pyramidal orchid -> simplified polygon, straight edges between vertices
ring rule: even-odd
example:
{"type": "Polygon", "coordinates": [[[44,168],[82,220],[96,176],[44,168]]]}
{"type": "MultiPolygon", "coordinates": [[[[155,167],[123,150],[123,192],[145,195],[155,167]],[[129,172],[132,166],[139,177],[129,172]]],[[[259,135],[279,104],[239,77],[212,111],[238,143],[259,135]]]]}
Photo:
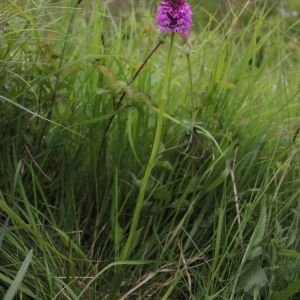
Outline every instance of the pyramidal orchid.
{"type": "MultiPolygon", "coordinates": [[[[180,33],[187,39],[189,36],[192,25],[192,12],[190,7],[185,0],[162,0],[159,5],[156,17],[156,22],[160,27],[160,32],[167,32],[171,31],[170,41],[165,68],[161,84],[161,95],[158,108],[158,113],[157,117],[156,128],[150,156],[142,179],[140,189],[137,198],[127,239],[120,253],[120,260],[125,261],[130,257],[135,247],[138,237],[138,232],[141,232],[138,228],[144,203],[146,193],[153,168],[154,168],[162,137],[165,114],[165,108],[169,98],[169,91],[172,65],[174,45],[174,33],[180,33]]],[[[163,43],[161,39],[158,44],[150,53],[134,75],[131,82],[133,82],[152,55],[163,43]]],[[[118,291],[122,280],[122,272],[120,272],[115,275],[114,284],[112,291],[118,291]]],[[[120,101],[124,98],[122,97],[120,101]]]]}
{"type": "Polygon", "coordinates": [[[190,36],[189,35],[192,25],[192,11],[188,3],[184,0],[162,0],[159,5],[156,16],[156,22],[159,27],[160,25],[160,32],[166,32],[171,31],[175,33],[177,32],[181,33],[186,39],[190,36]]]}

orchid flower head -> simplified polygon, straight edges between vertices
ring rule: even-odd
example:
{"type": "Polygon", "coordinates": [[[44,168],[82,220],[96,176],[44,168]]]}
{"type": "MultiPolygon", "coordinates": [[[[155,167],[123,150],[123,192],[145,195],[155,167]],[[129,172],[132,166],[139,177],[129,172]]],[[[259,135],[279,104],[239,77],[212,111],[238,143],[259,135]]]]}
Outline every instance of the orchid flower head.
{"type": "Polygon", "coordinates": [[[159,27],[161,32],[167,32],[171,31],[175,33],[178,32],[180,33],[187,39],[189,36],[192,25],[192,11],[190,5],[184,0],[162,0],[159,5],[156,16],[156,22],[159,27]]]}

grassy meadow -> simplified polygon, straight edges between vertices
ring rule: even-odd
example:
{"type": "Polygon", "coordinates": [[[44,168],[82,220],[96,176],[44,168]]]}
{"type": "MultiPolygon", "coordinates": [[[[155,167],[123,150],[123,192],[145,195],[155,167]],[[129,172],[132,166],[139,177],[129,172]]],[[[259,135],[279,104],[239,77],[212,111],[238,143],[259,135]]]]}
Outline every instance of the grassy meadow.
{"type": "Polygon", "coordinates": [[[258,1],[189,1],[193,10],[193,28],[187,43],[180,35],[160,34],[154,20],[158,1],[83,1],[29,0],[2,0],[0,14],[0,299],[152,299],[235,300],[246,299],[300,300],[300,43],[299,2],[291,0],[286,2],[258,1]]]}

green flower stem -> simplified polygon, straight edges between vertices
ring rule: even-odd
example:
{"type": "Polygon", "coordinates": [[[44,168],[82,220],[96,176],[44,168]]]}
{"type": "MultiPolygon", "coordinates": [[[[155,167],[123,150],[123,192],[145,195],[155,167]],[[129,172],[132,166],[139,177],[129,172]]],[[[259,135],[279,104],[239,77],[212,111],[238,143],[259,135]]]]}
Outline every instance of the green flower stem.
{"type": "Polygon", "coordinates": [[[195,125],[196,117],[196,112],[194,96],[193,88],[192,75],[192,70],[191,65],[190,54],[188,53],[186,54],[187,62],[188,72],[189,76],[190,92],[191,101],[192,117],[192,123],[193,127],[195,125]]]}
{"type": "Polygon", "coordinates": [[[148,184],[151,173],[155,163],[155,159],[157,155],[161,139],[162,131],[163,127],[164,115],[165,107],[168,99],[171,68],[172,64],[173,50],[174,34],[172,34],[171,39],[164,76],[163,81],[162,92],[159,107],[159,112],[157,122],[155,135],[152,150],[146,169],[142,182],[141,187],[137,199],[132,221],[128,238],[122,251],[120,257],[121,260],[126,260],[130,255],[134,247],[137,229],[144,200],[145,194],[146,189],[148,184]]]}

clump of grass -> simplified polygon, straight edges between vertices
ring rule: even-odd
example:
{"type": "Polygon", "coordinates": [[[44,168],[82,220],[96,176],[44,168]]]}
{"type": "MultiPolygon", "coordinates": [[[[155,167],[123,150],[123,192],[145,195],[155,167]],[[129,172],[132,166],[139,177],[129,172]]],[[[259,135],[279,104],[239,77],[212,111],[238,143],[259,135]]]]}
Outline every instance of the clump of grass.
{"type": "Polygon", "coordinates": [[[189,49],[176,35],[173,62],[161,140],[148,183],[145,187],[143,203],[128,256],[122,254],[132,223],[132,217],[153,143],[164,74],[162,68],[167,58],[167,43],[160,45],[133,82],[134,75],[160,38],[153,22],[153,10],[140,10],[133,3],[126,18],[116,17],[98,1],[90,7],[74,6],[74,2],[41,3],[25,1],[22,5],[7,3],[1,16],[0,129],[0,218],[1,222],[0,243],[0,294],[12,300],[12,295],[30,299],[96,299],[109,297],[119,299],[289,299],[299,293],[299,123],[299,40],[286,28],[285,19],[268,9],[239,8],[236,15],[227,15],[222,19],[206,12],[208,22],[203,26],[197,16],[205,12],[196,4],[194,12],[195,28],[191,36],[189,49]],[[118,291],[112,287],[121,267],[123,277],[118,291]],[[242,12],[248,14],[243,23],[237,23],[243,16],[242,12]]]}

